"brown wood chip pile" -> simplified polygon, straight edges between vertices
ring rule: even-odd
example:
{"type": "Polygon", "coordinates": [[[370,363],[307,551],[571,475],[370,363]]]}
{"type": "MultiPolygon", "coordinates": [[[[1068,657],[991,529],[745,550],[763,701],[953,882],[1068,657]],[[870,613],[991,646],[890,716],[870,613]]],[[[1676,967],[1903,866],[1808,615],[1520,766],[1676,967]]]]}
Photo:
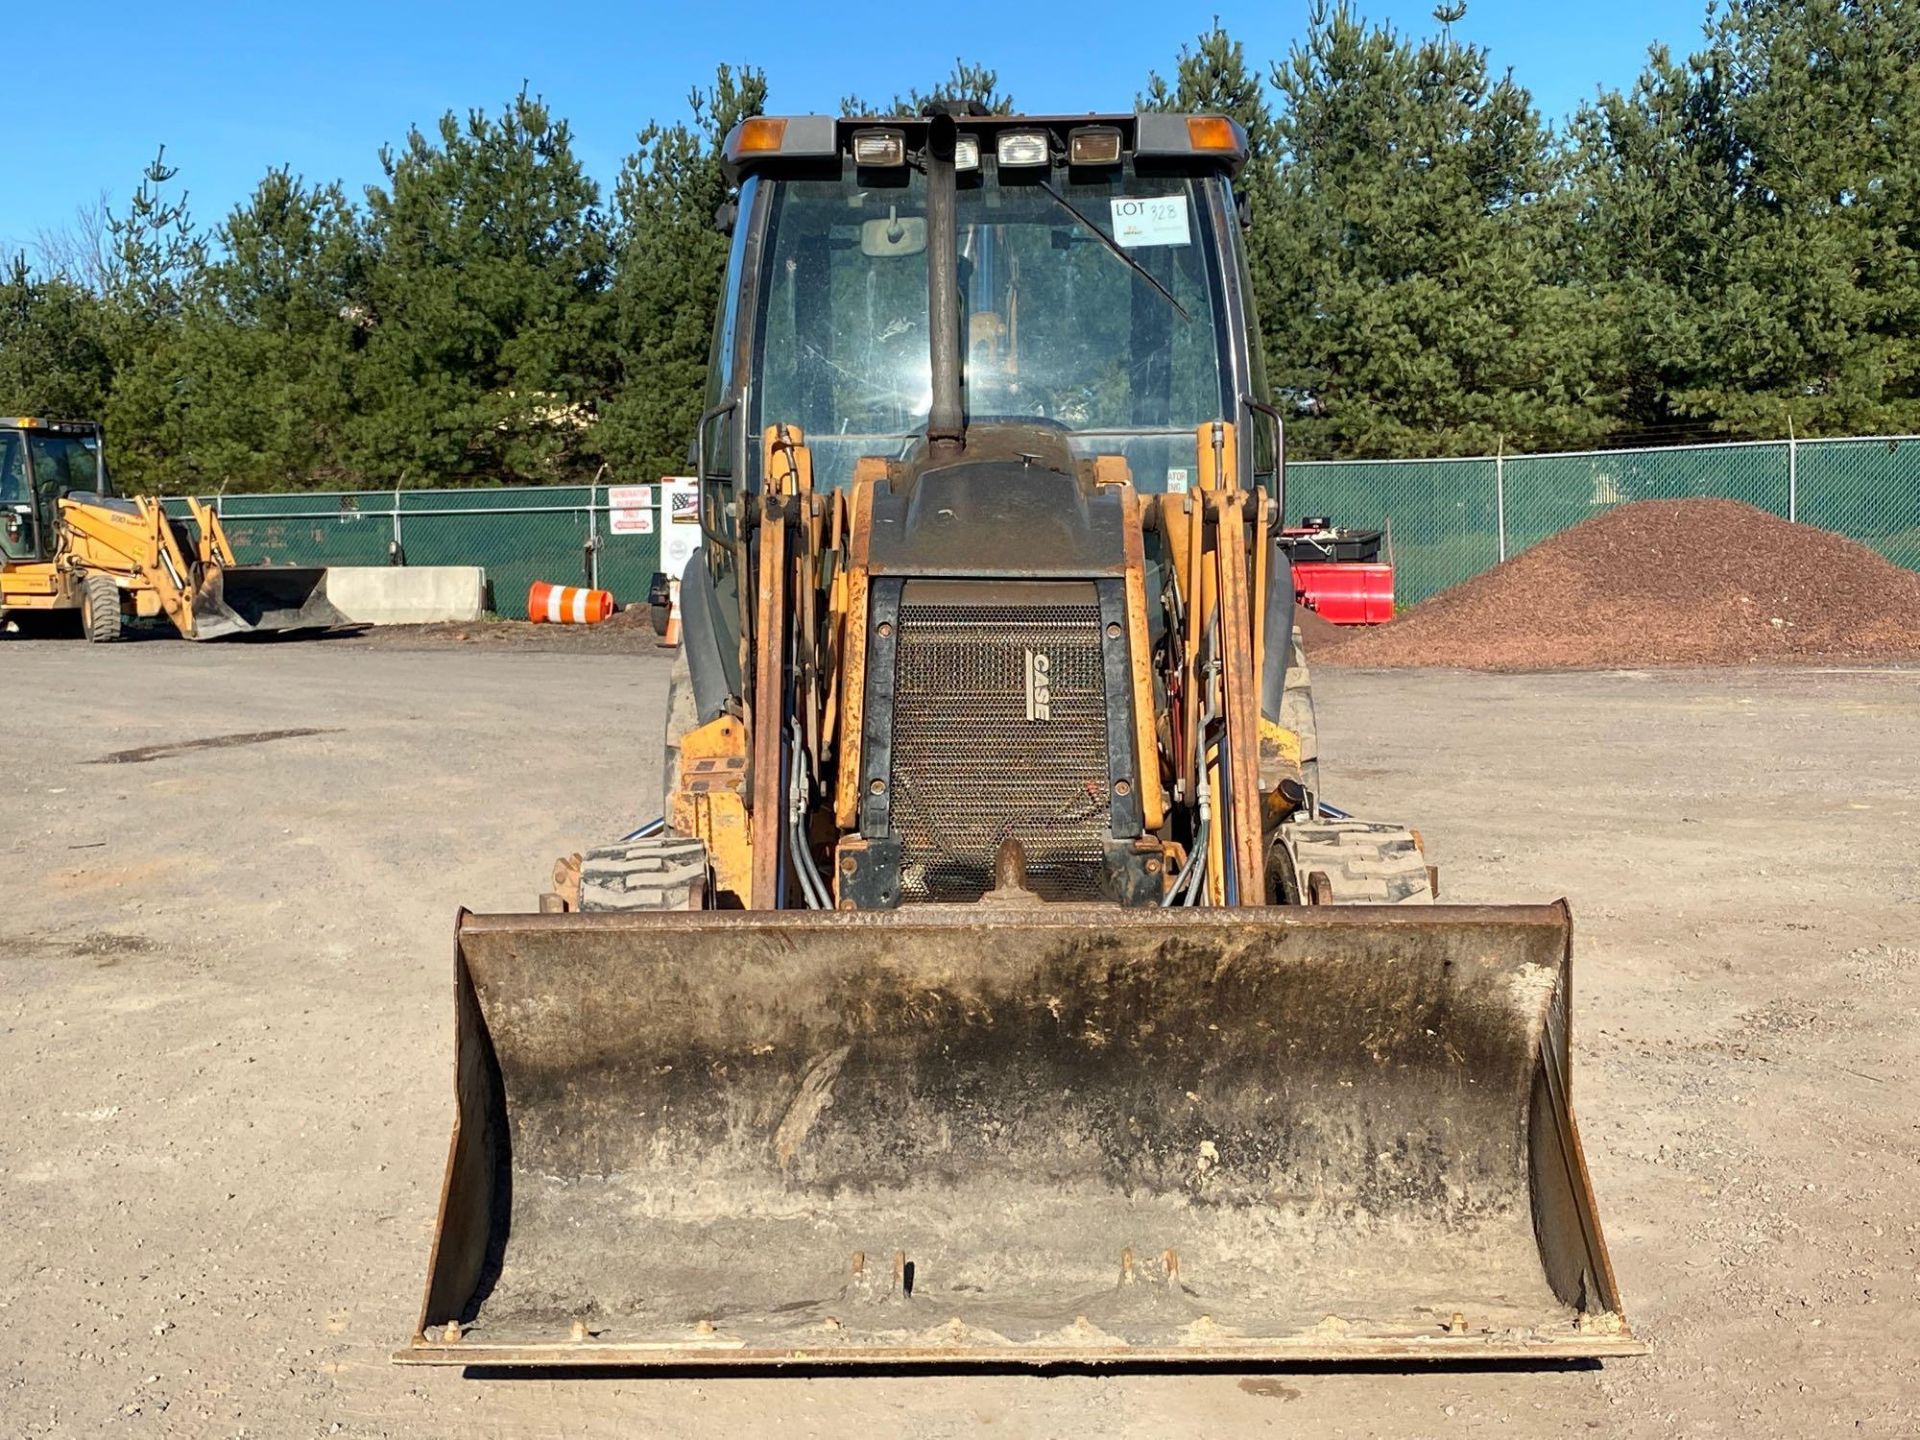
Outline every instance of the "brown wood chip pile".
{"type": "Polygon", "coordinates": [[[1294,618],[1303,649],[1310,660],[1334,645],[1352,637],[1349,628],[1335,624],[1304,605],[1296,604],[1294,618]]]}
{"type": "Polygon", "coordinates": [[[1920,660],[1920,575],[1900,567],[1855,541],[1731,500],[1636,501],[1605,511],[1408,610],[1385,627],[1342,631],[1323,643],[1304,642],[1316,663],[1368,668],[1427,666],[1497,670],[1920,660]]]}

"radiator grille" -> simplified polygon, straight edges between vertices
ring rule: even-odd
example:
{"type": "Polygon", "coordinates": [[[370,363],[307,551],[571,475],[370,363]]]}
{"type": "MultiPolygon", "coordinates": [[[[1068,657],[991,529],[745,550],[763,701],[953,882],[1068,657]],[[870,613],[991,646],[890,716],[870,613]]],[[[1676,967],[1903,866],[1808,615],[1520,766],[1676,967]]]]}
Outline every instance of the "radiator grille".
{"type": "Polygon", "coordinates": [[[1104,843],[1110,833],[1106,705],[1099,606],[905,604],[898,614],[892,747],[892,825],[902,844],[901,894],[905,902],[977,900],[991,886],[994,857],[1001,840],[1017,837],[1027,851],[1029,886],[1046,899],[1098,898],[1104,843]],[[1029,656],[1045,657],[1045,718],[1030,718],[1029,656]]]}

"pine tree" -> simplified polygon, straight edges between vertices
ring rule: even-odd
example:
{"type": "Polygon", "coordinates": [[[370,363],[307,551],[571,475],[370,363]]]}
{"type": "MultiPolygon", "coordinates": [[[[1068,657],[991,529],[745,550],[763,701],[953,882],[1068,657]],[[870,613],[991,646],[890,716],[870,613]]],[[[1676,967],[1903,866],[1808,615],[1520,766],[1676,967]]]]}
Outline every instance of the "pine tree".
{"type": "Polygon", "coordinates": [[[1215,17],[1212,27],[1181,48],[1172,83],[1156,72],[1150,73],[1145,93],[1135,98],[1141,110],[1227,115],[1237,121],[1247,133],[1250,158],[1245,173],[1250,182],[1272,168],[1276,152],[1277,130],[1261,74],[1247,64],[1243,45],[1228,34],[1215,17]]]}
{"type": "Polygon", "coordinates": [[[710,89],[693,91],[689,98],[690,119],[669,125],[651,124],[637,136],[636,150],[624,164],[614,192],[614,267],[611,302],[617,373],[597,440],[616,474],[646,478],[681,472],[701,409],[707,363],[729,244],[716,218],[731,194],[720,160],[721,145],[734,124],[764,111],[767,84],[761,70],[720,66],[710,89]]]}
{"type": "Polygon", "coordinates": [[[402,149],[382,152],[386,185],[368,189],[370,253],[365,350],[357,366],[352,452],[360,469],[383,484],[585,481],[598,466],[593,412],[607,365],[604,294],[612,255],[597,188],[574,156],[570,128],[524,89],[495,118],[480,111],[442,117],[434,139],[414,129],[402,149]]]}
{"type": "Polygon", "coordinates": [[[358,479],[348,447],[354,412],[353,367],[368,338],[368,250],[360,220],[338,183],[309,186],[283,168],[270,170],[247,202],[235,208],[214,236],[217,259],[209,264],[197,302],[186,310],[176,373],[191,400],[188,441],[196,470],[225,488],[250,491],[329,485],[349,489],[358,479]]]}
{"type": "Polygon", "coordinates": [[[1778,436],[1792,424],[1799,432],[1912,428],[1920,423],[1920,93],[1914,79],[1920,48],[1920,10],[1899,0],[1731,0],[1709,16],[1703,47],[1682,65],[1657,46],[1631,94],[1605,94],[1578,117],[1584,244],[1589,280],[1610,315],[1608,371],[1625,425],[1662,435],[1689,426],[1731,435],[1778,436]]]}
{"type": "Polygon", "coordinates": [[[176,372],[184,314],[198,292],[207,259],[206,243],[192,222],[187,192],[174,186],[179,171],[166,163],[164,145],[145,169],[125,211],[108,213],[111,282],[105,296],[105,344],[113,375],[104,415],[117,476],[124,489],[168,492],[187,487],[196,475],[191,459],[189,398],[180,386],[176,372]]]}
{"type": "Polygon", "coordinates": [[[1263,313],[1275,392],[1296,419],[1294,441],[1308,454],[1395,456],[1569,446],[1590,440],[1599,429],[1588,398],[1579,293],[1563,283],[1561,241],[1567,216],[1557,149],[1521,85],[1492,71],[1485,51],[1451,36],[1460,9],[1436,13],[1444,32],[1416,42],[1361,20],[1348,6],[1317,4],[1307,34],[1271,76],[1284,101],[1277,123],[1278,201],[1269,236],[1272,289],[1263,313]]]}
{"type": "Polygon", "coordinates": [[[1237,196],[1245,200],[1251,228],[1243,235],[1256,314],[1263,318],[1287,297],[1275,270],[1278,260],[1275,242],[1279,202],[1277,159],[1279,132],[1261,74],[1247,63],[1242,44],[1227,33],[1216,17],[1211,28],[1181,49],[1172,83],[1154,71],[1135,105],[1142,110],[1226,115],[1239,123],[1247,136],[1248,158],[1235,187],[1237,196]]]}
{"type": "Polygon", "coordinates": [[[108,318],[102,297],[63,275],[36,277],[23,256],[16,255],[0,274],[0,413],[40,415],[76,419],[104,417],[113,375],[107,343],[108,318]]]}
{"type": "Polygon", "coordinates": [[[897,93],[884,105],[876,106],[853,94],[843,97],[840,106],[841,114],[852,116],[918,116],[928,104],[940,101],[971,102],[990,114],[1010,114],[1014,108],[1012,97],[1000,90],[997,70],[957,57],[948,76],[924,92],[915,86],[903,94],[897,93]]]}

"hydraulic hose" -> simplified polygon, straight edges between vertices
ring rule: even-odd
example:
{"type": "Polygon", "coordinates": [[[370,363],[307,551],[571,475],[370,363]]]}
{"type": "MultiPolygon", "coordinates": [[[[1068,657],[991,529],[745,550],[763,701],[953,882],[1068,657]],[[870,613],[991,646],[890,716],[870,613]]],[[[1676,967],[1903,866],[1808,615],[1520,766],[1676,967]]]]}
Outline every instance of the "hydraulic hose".
{"type": "Polygon", "coordinates": [[[831,909],[831,901],[824,880],[819,874],[807,849],[804,836],[807,790],[806,754],[797,720],[789,720],[789,733],[791,742],[789,766],[790,774],[788,816],[786,828],[787,851],[808,907],[815,909],[831,909]]]}

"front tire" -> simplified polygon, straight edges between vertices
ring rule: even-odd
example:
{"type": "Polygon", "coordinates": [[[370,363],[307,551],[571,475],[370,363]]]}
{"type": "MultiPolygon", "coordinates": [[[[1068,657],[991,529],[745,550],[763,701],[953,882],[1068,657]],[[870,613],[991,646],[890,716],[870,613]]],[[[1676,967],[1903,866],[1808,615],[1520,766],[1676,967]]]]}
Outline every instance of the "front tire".
{"type": "Polygon", "coordinates": [[[662,834],[589,850],[581,859],[579,909],[586,912],[631,911],[656,912],[703,909],[708,867],[705,844],[698,838],[662,834]]]}
{"type": "Polygon", "coordinates": [[[1435,903],[1435,879],[1416,833],[1399,825],[1355,819],[1309,818],[1303,815],[1289,819],[1278,828],[1269,856],[1268,903],[1327,905],[1422,905],[1435,903]]]}
{"type": "Polygon", "coordinates": [[[98,575],[88,575],[84,578],[81,611],[83,633],[89,643],[100,644],[120,641],[123,633],[123,616],[120,589],[109,577],[98,575]]]}

